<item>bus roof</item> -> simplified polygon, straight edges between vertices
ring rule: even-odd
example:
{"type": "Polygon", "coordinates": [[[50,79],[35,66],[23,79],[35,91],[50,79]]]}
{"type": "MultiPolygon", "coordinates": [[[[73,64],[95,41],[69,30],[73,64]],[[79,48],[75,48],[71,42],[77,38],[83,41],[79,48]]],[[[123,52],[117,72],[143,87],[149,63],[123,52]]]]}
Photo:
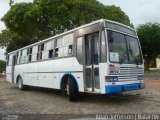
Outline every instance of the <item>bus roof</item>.
{"type": "Polygon", "coordinates": [[[8,53],[9,54],[15,53],[16,52],[30,47],[36,45],[50,40],[64,35],[70,33],[79,29],[81,29],[95,24],[99,23],[108,22],[116,24],[129,28],[131,30],[136,31],[134,29],[128,26],[118,22],[105,19],[99,19],[101,20],[94,21],[92,22],[81,26],[67,31],[60,34],[58,34],[54,36],[50,37],[40,41],[29,45],[21,48],[8,53]]]}

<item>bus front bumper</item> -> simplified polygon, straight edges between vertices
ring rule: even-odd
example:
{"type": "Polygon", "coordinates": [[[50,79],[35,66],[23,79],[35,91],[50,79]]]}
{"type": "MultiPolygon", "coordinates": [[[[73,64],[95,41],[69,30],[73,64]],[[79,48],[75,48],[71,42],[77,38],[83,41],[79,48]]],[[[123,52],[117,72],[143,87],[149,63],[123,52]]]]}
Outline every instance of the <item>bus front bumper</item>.
{"type": "Polygon", "coordinates": [[[123,92],[135,90],[144,89],[145,88],[144,83],[136,83],[134,84],[129,84],[123,85],[119,85],[105,86],[105,92],[106,94],[115,93],[123,92]]]}

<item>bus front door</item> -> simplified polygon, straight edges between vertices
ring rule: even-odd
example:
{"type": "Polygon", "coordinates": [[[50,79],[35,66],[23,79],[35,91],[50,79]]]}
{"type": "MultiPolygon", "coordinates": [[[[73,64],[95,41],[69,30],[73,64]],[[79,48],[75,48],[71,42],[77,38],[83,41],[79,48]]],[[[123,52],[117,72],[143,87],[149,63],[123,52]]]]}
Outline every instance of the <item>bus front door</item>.
{"type": "Polygon", "coordinates": [[[100,53],[99,50],[99,32],[95,32],[97,33],[93,33],[85,36],[85,43],[84,41],[85,45],[85,67],[86,83],[87,91],[94,92],[100,92],[100,88],[99,71],[99,56],[100,58],[99,53],[100,53]]]}

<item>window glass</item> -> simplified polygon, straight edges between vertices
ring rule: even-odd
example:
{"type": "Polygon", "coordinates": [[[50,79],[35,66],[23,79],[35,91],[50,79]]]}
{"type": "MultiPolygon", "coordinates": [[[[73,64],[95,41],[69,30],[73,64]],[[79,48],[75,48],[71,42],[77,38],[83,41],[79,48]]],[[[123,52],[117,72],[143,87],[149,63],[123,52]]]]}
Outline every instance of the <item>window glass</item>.
{"type": "Polygon", "coordinates": [[[58,38],[56,41],[56,47],[62,47],[63,45],[63,38],[58,38]]]}
{"type": "Polygon", "coordinates": [[[126,64],[130,62],[128,60],[127,49],[126,44],[125,37],[124,35],[116,32],[108,31],[108,35],[109,51],[110,61],[113,62],[118,62],[126,64]]]}
{"type": "Polygon", "coordinates": [[[73,45],[69,45],[68,51],[68,55],[74,54],[73,53],[73,45]]]}
{"type": "Polygon", "coordinates": [[[33,46],[32,50],[32,54],[31,61],[36,61],[37,59],[38,47],[38,45],[34,46],[33,46]]]}
{"type": "Polygon", "coordinates": [[[76,44],[77,48],[76,50],[77,52],[77,59],[81,65],[82,63],[83,58],[82,60],[83,57],[82,54],[83,56],[82,52],[83,54],[82,49],[82,42],[83,38],[81,37],[77,39],[77,46],[76,44]]]}
{"type": "Polygon", "coordinates": [[[41,44],[40,58],[41,60],[45,60],[48,59],[48,55],[49,51],[47,49],[47,43],[45,43],[41,44]]]}
{"type": "Polygon", "coordinates": [[[24,63],[28,62],[27,49],[23,49],[25,50],[22,50],[22,56],[20,58],[20,63],[24,63]]]}
{"type": "Polygon", "coordinates": [[[24,49],[22,52],[22,56],[26,56],[27,54],[27,49],[24,49]]]}
{"type": "Polygon", "coordinates": [[[143,63],[142,60],[140,49],[138,42],[139,41],[135,38],[128,36],[126,36],[127,44],[128,48],[128,52],[129,56],[130,64],[142,64],[143,63]]]}
{"type": "Polygon", "coordinates": [[[29,54],[28,52],[28,54],[29,60],[27,61],[31,62],[32,56],[32,47],[28,49],[29,54]]]}
{"type": "Polygon", "coordinates": [[[47,43],[47,50],[49,50],[53,49],[54,45],[54,41],[53,40],[48,42],[47,43]]]}
{"type": "Polygon", "coordinates": [[[42,60],[48,59],[48,57],[49,51],[44,51],[40,52],[42,53],[42,60]]]}
{"type": "Polygon", "coordinates": [[[107,59],[106,54],[106,44],[104,31],[102,31],[101,38],[101,62],[106,62],[106,57],[107,59]]]}
{"type": "Polygon", "coordinates": [[[63,37],[64,47],[66,45],[73,44],[74,37],[72,32],[71,34],[68,34],[63,37]]]}
{"type": "Polygon", "coordinates": [[[61,47],[60,49],[59,47],[58,57],[63,57],[64,55],[63,51],[63,47],[61,47]]]}
{"type": "Polygon", "coordinates": [[[91,45],[92,41],[91,43],[92,39],[92,34],[88,35],[85,37],[85,44],[86,56],[87,60],[86,58],[86,65],[91,65],[92,63],[92,50],[91,52],[92,48],[92,43],[91,45]]]}
{"type": "Polygon", "coordinates": [[[19,64],[20,52],[19,50],[17,53],[17,57],[16,55],[17,58],[16,61],[17,59],[16,64],[19,64]]]}
{"type": "Polygon", "coordinates": [[[115,60],[121,64],[141,64],[143,63],[139,45],[138,40],[137,38],[131,37],[127,35],[116,32],[110,31],[109,29],[108,34],[109,49],[110,55],[110,61],[112,62],[116,62],[113,60],[115,60]]]}
{"type": "Polygon", "coordinates": [[[59,48],[56,48],[55,51],[55,57],[58,57],[59,48]]]}
{"type": "Polygon", "coordinates": [[[93,42],[94,46],[94,53],[93,51],[94,55],[93,58],[94,56],[94,64],[97,65],[98,65],[99,61],[99,56],[100,52],[99,45],[99,33],[97,32],[98,33],[94,33],[92,36],[92,43],[94,39],[94,44],[93,42]]]}
{"type": "Polygon", "coordinates": [[[44,44],[45,43],[41,44],[41,51],[44,51],[44,44]]]}
{"type": "Polygon", "coordinates": [[[8,61],[8,65],[12,65],[13,55],[14,54],[10,54],[9,57],[8,61]]]}
{"type": "Polygon", "coordinates": [[[47,42],[47,52],[48,50],[47,55],[46,57],[50,59],[51,58],[53,58],[53,54],[54,42],[52,39],[51,41],[47,42]]]}
{"type": "Polygon", "coordinates": [[[62,37],[57,39],[55,42],[55,48],[56,46],[55,51],[55,57],[60,57],[69,56],[73,54],[73,42],[74,38],[73,33],[69,34],[68,34],[62,37]]]}
{"type": "Polygon", "coordinates": [[[64,55],[64,56],[68,56],[68,46],[64,46],[63,49],[64,53],[63,51],[64,55]]]}
{"type": "Polygon", "coordinates": [[[53,58],[53,49],[49,50],[49,53],[48,58],[53,58]]]}

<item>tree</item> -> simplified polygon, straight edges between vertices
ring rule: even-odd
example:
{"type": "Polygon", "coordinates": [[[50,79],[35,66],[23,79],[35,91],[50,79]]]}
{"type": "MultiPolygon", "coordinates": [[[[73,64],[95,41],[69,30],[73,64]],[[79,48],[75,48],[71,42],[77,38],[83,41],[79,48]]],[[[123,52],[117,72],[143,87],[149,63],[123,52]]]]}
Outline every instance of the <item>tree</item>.
{"type": "Polygon", "coordinates": [[[3,47],[1,48],[5,47],[7,52],[10,52],[16,49],[18,49],[24,46],[26,46],[24,45],[29,43],[25,43],[28,41],[24,41],[23,38],[14,32],[12,32],[9,30],[2,30],[2,33],[0,33],[0,47],[3,47]]]}
{"type": "Polygon", "coordinates": [[[23,41],[21,46],[25,46],[38,41],[52,36],[74,28],[93,21],[104,18],[105,19],[115,20],[124,24],[132,26],[128,17],[119,7],[113,6],[106,6],[100,3],[96,0],[34,0],[34,2],[32,3],[17,3],[14,5],[12,5],[10,10],[6,13],[2,19],[4,22],[6,26],[8,31],[19,36],[18,39],[10,39],[9,45],[6,47],[11,46],[18,46],[16,47],[11,47],[6,50],[10,51],[12,50],[11,48],[17,49],[20,45],[16,42],[19,41],[23,41]],[[12,44],[14,43],[15,45],[12,44]]]}
{"type": "Polygon", "coordinates": [[[145,61],[146,69],[149,70],[149,67],[151,63],[151,61],[156,59],[156,58],[160,53],[160,46],[159,48],[160,42],[160,24],[158,23],[145,23],[147,24],[143,24],[137,27],[137,32],[141,43],[143,54],[145,61]]]}
{"type": "Polygon", "coordinates": [[[1,60],[0,61],[0,72],[1,74],[4,70],[5,71],[6,66],[6,62],[1,60]]]}

